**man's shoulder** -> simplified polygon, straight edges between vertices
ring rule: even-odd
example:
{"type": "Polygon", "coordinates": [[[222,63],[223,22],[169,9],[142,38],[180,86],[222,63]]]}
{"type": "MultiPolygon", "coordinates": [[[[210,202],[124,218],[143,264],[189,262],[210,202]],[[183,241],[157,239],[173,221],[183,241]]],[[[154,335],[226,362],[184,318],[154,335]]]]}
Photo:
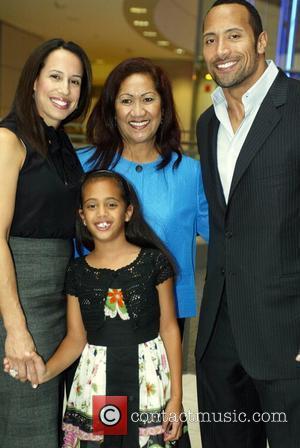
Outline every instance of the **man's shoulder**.
{"type": "Polygon", "coordinates": [[[293,78],[287,77],[284,72],[280,71],[278,76],[275,80],[272,91],[271,96],[274,103],[277,107],[284,106],[284,110],[287,115],[288,120],[292,119],[291,124],[295,122],[299,123],[300,113],[300,81],[293,78]]]}
{"type": "Polygon", "coordinates": [[[203,133],[207,131],[208,127],[208,125],[214,117],[216,117],[213,105],[210,106],[210,107],[203,112],[197,120],[196,131],[198,137],[200,132],[203,137],[203,133]]]}
{"type": "Polygon", "coordinates": [[[294,97],[295,94],[299,100],[298,96],[300,96],[300,80],[299,80],[292,78],[288,78],[287,83],[288,81],[288,90],[290,94],[294,97]]]}
{"type": "Polygon", "coordinates": [[[300,81],[293,78],[289,77],[279,68],[279,72],[272,85],[269,92],[268,92],[272,97],[276,98],[280,101],[282,99],[294,100],[299,102],[300,88],[300,81]]]}
{"type": "Polygon", "coordinates": [[[197,124],[199,125],[203,123],[207,123],[211,118],[215,116],[215,113],[213,105],[212,105],[202,113],[199,118],[197,124]]]}

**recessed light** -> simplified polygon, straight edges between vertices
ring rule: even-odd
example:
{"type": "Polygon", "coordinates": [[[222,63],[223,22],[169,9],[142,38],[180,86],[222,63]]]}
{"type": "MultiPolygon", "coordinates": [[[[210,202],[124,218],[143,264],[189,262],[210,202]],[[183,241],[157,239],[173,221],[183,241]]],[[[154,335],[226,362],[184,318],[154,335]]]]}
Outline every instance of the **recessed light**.
{"type": "Polygon", "coordinates": [[[130,13],[137,14],[146,14],[148,12],[147,8],[137,7],[130,7],[129,9],[130,13]]]}
{"type": "Polygon", "coordinates": [[[143,35],[146,37],[155,37],[157,36],[157,32],[155,31],[150,31],[146,30],[148,31],[143,31],[143,35]]]}
{"type": "Polygon", "coordinates": [[[174,51],[179,55],[183,55],[185,52],[185,50],[181,48],[178,48],[174,51]]]}
{"type": "Polygon", "coordinates": [[[157,45],[159,46],[166,47],[170,45],[170,42],[166,40],[159,40],[158,42],[157,40],[157,45]]]}
{"type": "Polygon", "coordinates": [[[133,22],[134,26],[139,27],[148,27],[149,25],[149,21],[145,20],[144,21],[142,20],[134,20],[133,22]]]}

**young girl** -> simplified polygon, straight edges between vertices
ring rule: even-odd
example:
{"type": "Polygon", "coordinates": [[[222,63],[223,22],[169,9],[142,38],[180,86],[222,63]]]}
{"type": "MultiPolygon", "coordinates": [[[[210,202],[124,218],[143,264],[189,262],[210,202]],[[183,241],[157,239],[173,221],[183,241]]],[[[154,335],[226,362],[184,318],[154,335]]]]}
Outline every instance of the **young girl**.
{"type": "Polygon", "coordinates": [[[181,358],[181,341],[176,319],[173,292],[173,269],[160,243],[142,218],[136,196],[132,188],[121,175],[110,171],[100,170],[87,173],[82,185],[78,227],[78,241],[91,251],[87,256],[74,259],[67,269],[66,288],[68,300],[68,330],[66,336],[56,352],[46,365],[36,353],[32,354],[39,377],[39,383],[46,382],[64,370],[82,354],[74,379],[63,421],[63,428],[65,432],[64,448],[75,447],[81,439],[81,447],[134,448],[153,448],[175,446],[190,447],[187,431],[182,437],[182,425],[179,418],[182,411],[181,358]],[[95,396],[128,396],[128,436],[93,434],[93,398],[95,396]]]}

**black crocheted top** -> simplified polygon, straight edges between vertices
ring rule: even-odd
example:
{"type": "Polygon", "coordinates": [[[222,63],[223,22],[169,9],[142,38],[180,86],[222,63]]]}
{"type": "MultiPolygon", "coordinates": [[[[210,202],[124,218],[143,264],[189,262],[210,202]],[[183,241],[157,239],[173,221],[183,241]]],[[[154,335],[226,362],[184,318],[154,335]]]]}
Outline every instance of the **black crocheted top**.
{"type": "Polygon", "coordinates": [[[141,328],[159,320],[160,313],[158,295],[156,286],[174,275],[172,267],[166,257],[158,249],[142,248],[136,259],[128,265],[116,270],[101,268],[94,268],[89,265],[84,256],[73,260],[68,265],[65,288],[67,294],[76,296],[79,300],[83,320],[89,340],[89,333],[95,334],[102,326],[106,319],[115,317],[126,320],[130,319],[133,329],[141,328]]]}

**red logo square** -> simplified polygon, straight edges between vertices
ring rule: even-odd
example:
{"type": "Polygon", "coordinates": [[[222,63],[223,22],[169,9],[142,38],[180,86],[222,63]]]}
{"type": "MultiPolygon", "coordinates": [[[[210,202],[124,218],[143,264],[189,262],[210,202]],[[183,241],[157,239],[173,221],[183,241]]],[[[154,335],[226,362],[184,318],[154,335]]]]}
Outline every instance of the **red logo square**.
{"type": "Polygon", "coordinates": [[[127,406],[128,396],[93,396],[93,433],[99,435],[127,435],[127,406]]]}

